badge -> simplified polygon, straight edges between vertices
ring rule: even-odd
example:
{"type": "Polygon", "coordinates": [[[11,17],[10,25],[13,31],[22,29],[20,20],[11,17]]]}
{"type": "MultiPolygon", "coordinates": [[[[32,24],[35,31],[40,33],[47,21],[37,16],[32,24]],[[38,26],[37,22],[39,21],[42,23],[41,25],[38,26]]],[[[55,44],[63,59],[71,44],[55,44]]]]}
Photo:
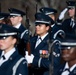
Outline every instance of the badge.
{"type": "Polygon", "coordinates": [[[48,58],[49,56],[49,52],[46,50],[39,50],[40,56],[42,58],[48,58]]]}

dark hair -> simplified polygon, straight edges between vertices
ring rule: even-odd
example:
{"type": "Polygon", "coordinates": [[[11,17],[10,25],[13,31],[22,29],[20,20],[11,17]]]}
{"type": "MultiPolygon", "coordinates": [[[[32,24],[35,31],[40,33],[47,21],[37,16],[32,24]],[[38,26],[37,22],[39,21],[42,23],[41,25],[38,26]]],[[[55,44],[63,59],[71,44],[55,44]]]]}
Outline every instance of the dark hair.
{"type": "Polygon", "coordinates": [[[4,18],[4,19],[0,21],[1,24],[5,24],[12,25],[12,24],[9,18],[4,18]]]}
{"type": "Polygon", "coordinates": [[[47,26],[51,26],[49,24],[45,24],[47,26]]]}
{"type": "Polygon", "coordinates": [[[11,20],[10,22],[9,16],[8,18],[4,18],[4,20],[5,24],[12,25],[11,20]]]}
{"type": "Polygon", "coordinates": [[[19,43],[20,39],[18,35],[13,35],[11,36],[17,40],[14,46],[17,46],[19,43]]]}

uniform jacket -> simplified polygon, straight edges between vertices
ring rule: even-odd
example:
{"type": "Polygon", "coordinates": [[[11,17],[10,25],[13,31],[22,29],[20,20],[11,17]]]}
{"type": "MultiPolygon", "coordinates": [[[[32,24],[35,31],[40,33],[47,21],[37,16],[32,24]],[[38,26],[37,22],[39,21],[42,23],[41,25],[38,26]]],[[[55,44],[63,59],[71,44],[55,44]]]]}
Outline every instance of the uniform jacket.
{"type": "MultiPolygon", "coordinates": [[[[71,35],[72,31],[73,33],[76,28],[76,22],[73,28],[72,26],[73,26],[71,23],[71,18],[68,19],[65,19],[62,23],[61,25],[57,25],[57,23],[52,29],[52,35],[54,40],[54,36],[57,32],[61,31],[66,33],[70,33],[71,35]]],[[[59,39],[59,41],[61,37],[59,36],[58,35],[56,39],[59,39]]]]}
{"type": "MultiPolygon", "coordinates": [[[[61,75],[61,74],[63,71],[65,64],[62,64],[57,71],[56,74],[53,75],[61,75]]],[[[76,75],[76,66],[71,73],[70,71],[70,74],[68,75],[76,75]]]]}
{"type": "MultiPolygon", "coordinates": [[[[14,65],[15,65],[17,61],[21,58],[21,55],[18,54],[17,49],[10,57],[9,59],[0,66],[0,75],[12,75],[13,70],[12,70],[14,65]]],[[[25,59],[24,59],[20,64],[17,69],[16,74],[17,75],[21,74],[22,75],[28,75],[27,63],[25,59]]]]}
{"type": "MultiPolygon", "coordinates": [[[[37,41],[37,36],[33,37],[31,40],[31,53],[34,55],[33,64],[34,67],[39,67],[38,64],[40,58],[40,54],[39,51],[42,50],[47,50],[48,52],[48,46],[47,41],[49,37],[49,36],[48,34],[36,48],[35,49],[36,39],[37,41]]],[[[45,68],[49,70],[49,66],[51,62],[51,53],[50,56],[47,58],[42,58],[40,62],[40,67],[45,68]]],[[[54,65],[55,67],[59,65],[59,62],[60,58],[59,57],[55,57],[54,60],[54,65]]],[[[59,50],[56,50],[57,53],[59,53],[59,50]]]]}
{"type": "MultiPolygon", "coordinates": [[[[52,39],[55,39],[54,36],[57,31],[61,30],[61,25],[58,25],[56,22],[55,24],[52,28],[52,33],[51,31],[52,37],[52,39]]],[[[56,39],[57,39],[57,38],[56,37],[56,39]]]]}
{"type": "Polygon", "coordinates": [[[21,24],[19,28],[20,32],[22,33],[25,29],[25,27],[21,24]]]}
{"type": "Polygon", "coordinates": [[[28,39],[28,32],[26,28],[21,24],[21,27],[20,25],[19,30],[21,34],[25,31],[24,36],[22,38],[22,40],[23,38],[26,43],[28,39]]]}
{"type": "Polygon", "coordinates": [[[64,22],[62,24],[61,29],[63,29],[67,34],[69,32],[70,33],[75,29],[76,25],[76,22],[73,28],[71,24],[71,18],[68,19],[64,20],[64,22]]]}
{"type": "Polygon", "coordinates": [[[26,50],[26,43],[28,41],[28,32],[27,29],[22,24],[21,25],[18,30],[19,30],[20,33],[19,37],[21,38],[18,45],[18,49],[20,54],[23,56],[25,56],[25,50],[26,50]],[[22,35],[24,35],[22,36],[22,35]],[[22,38],[21,37],[22,37],[22,38]]]}

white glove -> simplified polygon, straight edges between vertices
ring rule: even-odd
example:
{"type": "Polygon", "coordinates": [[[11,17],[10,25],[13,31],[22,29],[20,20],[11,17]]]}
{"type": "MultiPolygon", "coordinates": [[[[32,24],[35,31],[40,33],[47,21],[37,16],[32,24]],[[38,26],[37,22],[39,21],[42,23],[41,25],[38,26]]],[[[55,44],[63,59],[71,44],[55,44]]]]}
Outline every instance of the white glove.
{"type": "Polygon", "coordinates": [[[59,16],[59,20],[62,20],[63,19],[65,14],[68,9],[69,8],[65,8],[60,14],[59,16]]]}
{"type": "Polygon", "coordinates": [[[29,55],[28,54],[27,50],[26,53],[25,57],[27,61],[28,64],[33,62],[34,55],[33,54],[29,55]]]}

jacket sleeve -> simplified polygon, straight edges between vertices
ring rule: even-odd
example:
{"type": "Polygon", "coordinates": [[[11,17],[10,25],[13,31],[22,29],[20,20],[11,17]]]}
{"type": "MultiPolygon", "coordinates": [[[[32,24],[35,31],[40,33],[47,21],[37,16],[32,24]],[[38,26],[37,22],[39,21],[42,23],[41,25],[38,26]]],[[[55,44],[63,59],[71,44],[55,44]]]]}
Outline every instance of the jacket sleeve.
{"type": "Polygon", "coordinates": [[[28,75],[28,69],[26,60],[24,59],[19,65],[16,72],[16,75],[28,75]]]}

